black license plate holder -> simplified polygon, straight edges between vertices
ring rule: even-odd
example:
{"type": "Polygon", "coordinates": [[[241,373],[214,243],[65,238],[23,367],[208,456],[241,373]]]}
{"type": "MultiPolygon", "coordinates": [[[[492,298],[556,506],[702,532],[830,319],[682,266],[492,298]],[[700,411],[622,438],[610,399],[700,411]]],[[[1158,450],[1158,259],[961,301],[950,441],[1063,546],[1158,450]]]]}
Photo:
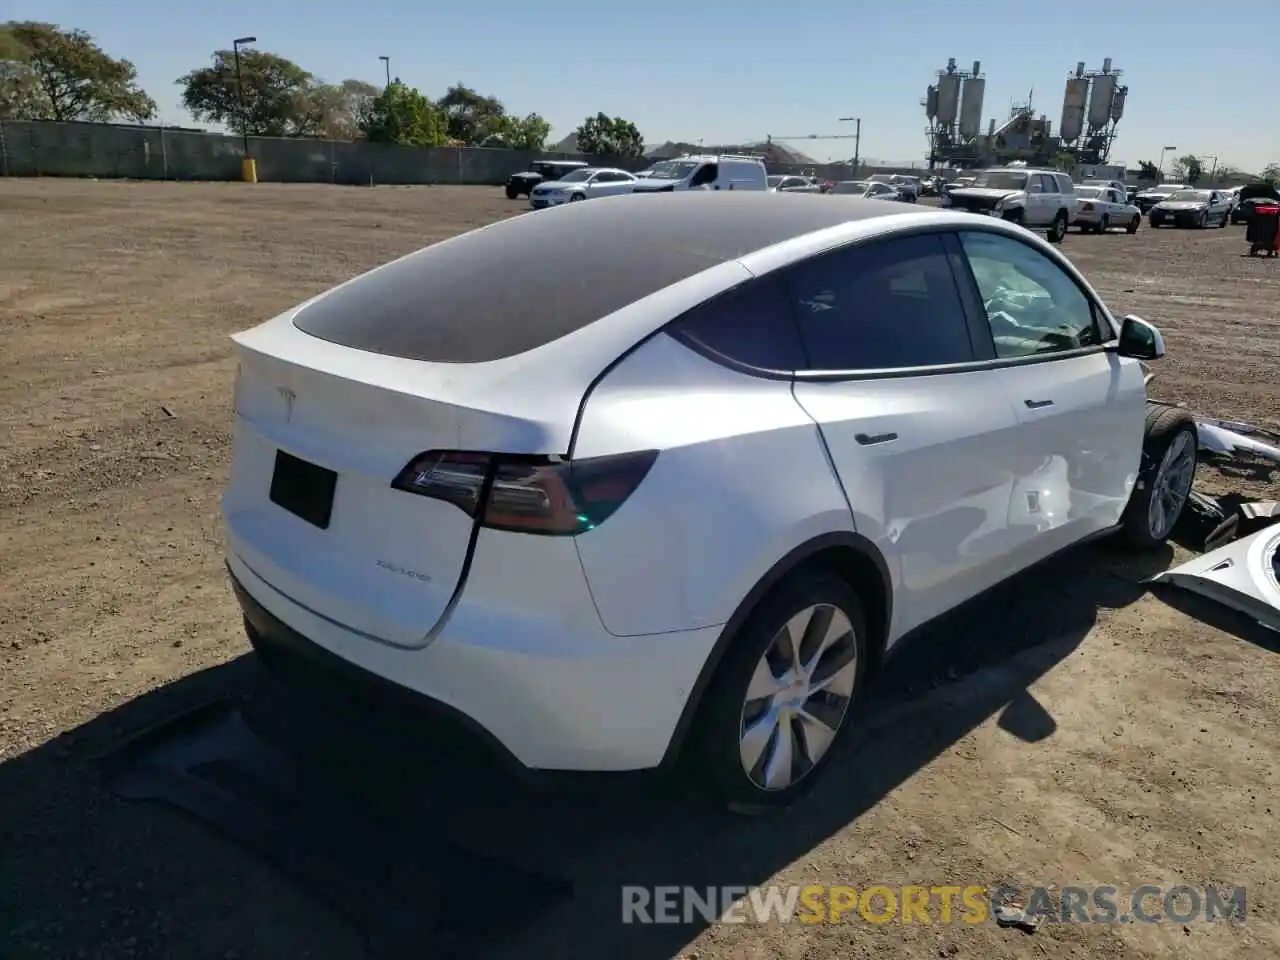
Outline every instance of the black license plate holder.
{"type": "Polygon", "coordinates": [[[272,502],[318,528],[327,529],[330,524],[337,479],[336,472],[277,449],[269,495],[272,502]]]}

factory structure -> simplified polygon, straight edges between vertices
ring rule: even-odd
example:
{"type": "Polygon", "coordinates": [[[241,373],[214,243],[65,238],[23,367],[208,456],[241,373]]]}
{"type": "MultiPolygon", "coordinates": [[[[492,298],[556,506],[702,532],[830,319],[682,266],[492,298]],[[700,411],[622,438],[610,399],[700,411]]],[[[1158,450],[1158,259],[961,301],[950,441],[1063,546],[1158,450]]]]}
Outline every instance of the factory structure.
{"type": "Polygon", "coordinates": [[[988,119],[984,133],[983,111],[986,79],[977,60],[970,70],[959,70],[953,57],[928,88],[922,103],[926,111],[930,167],[977,168],[1021,161],[1034,166],[1061,166],[1067,154],[1070,165],[1108,165],[1118,122],[1123,116],[1128,88],[1118,83],[1122,72],[1112,67],[1112,58],[1106,58],[1100,70],[1087,70],[1081,61],[1067,79],[1060,120],[1056,132],[1047,114],[1036,114],[1030,94],[1026,102],[1012,104],[1004,120],[988,119]]]}

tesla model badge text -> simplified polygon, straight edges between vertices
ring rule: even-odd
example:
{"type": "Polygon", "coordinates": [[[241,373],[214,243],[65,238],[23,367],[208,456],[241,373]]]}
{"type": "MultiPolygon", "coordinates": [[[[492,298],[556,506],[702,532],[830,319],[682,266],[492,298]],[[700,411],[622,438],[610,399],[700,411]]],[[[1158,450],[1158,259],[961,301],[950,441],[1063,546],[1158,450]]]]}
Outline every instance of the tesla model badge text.
{"type": "Polygon", "coordinates": [[[424,582],[430,582],[431,578],[425,574],[382,559],[377,559],[376,566],[397,574],[415,579],[424,582]]]}

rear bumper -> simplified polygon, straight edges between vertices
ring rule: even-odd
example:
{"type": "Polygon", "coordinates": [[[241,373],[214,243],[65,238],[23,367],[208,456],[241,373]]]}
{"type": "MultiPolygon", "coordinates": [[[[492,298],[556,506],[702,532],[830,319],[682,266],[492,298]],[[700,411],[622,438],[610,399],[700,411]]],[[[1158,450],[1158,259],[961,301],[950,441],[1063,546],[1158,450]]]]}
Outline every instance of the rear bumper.
{"type": "Polygon", "coordinates": [[[530,771],[617,772],[653,769],[664,763],[694,686],[722,628],[622,638],[606,632],[592,607],[588,616],[563,611],[558,630],[550,635],[533,619],[523,631],[519,614],[484,601],[484,570],[473,570],[471,582],[438,637],[424,649],[402,649],[371,641],[294,602],[258,576],[232,552],[227,563],[251,641],[268,667],[293,664],[302,668],[288,671],[310,683],[317,680],[408,707],[407,722],[427,730],[442,717],[447,728],[462,728],[477,736],[511,765],[530,771]],[[478,595],[468,602],[473,585],[478,595]]]}

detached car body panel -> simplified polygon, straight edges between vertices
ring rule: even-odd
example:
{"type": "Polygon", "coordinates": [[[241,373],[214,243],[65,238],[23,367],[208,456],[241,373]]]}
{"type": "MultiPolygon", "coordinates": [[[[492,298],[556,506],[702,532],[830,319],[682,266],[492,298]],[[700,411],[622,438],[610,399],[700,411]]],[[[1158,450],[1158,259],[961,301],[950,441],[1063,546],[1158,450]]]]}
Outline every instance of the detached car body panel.
{"type": "Polygon", "coordinates": [[[1230,543],[1157,576],[1154,582],[1171,584],[1212,599],[1243,613],[1271,630],[1280,632],[1280,526],[1273,524],[1248,537],[1230,543]]]}

